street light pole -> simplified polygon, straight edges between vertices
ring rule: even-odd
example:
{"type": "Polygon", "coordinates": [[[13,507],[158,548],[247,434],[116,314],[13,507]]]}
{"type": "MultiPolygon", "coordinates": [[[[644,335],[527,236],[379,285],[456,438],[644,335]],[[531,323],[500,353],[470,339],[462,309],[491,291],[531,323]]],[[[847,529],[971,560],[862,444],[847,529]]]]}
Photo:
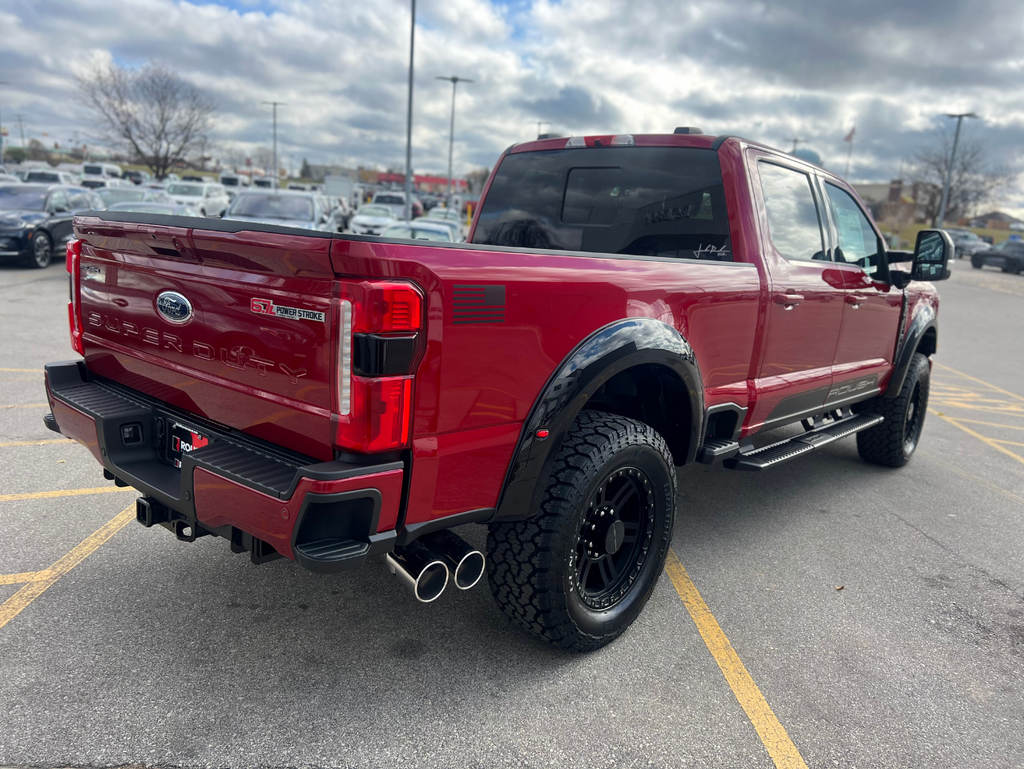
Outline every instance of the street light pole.
{"type": "Polygon", "coordinates": [[[288,106],[284,103],[273,101],[263,101],[262,104],[268,105],[272,105],[273,111],[273,147],[272,151],[273,165],[273,188],[278,188],[278,184],[279,178],[278,173],[277,150],[277,106],[288,106]]]}
{"type": "Polygon", "coordinates": [[[452,83],[452,96],[449,153],[448,164],[448,180],[446,202],[446,208],[451,209],[452,186],[454,129],[456,88],[459,82],[472,83],[473,80],[453,75],[447,77],[438,75],[435,79],[449,81],[452,83]]]}
{"type": "MultiPolygon", "coordinates": [[[[2,109],[0,109],[0,165],[3,165],[4,161],[4,152],[5,144],[2,131],[2,109]]],[[[5,81],[0,81],[0,86],[5,85],[9,85],[9,83],[5,81]]]]}
{"type": "Polygon", "coordinates": [[[957,119],[957,126],[955,132],[954,140],[944,182],[940,208],[937,220],[932,225],[941,228],[944,224],[952,178],[952,174],[954,165],[963,118],[978,118],[979,116],[973,113],[962,113],[952,114],[946,113],[946,117],[957,119]]]}
{"type": "Polygon", "coordinates": [[[408,81],[407,130],[406,163],[405,176],[405,222],[411,221],[412,203],[411,204],[413,182],[411,160],[412,138],[413,100],[414,65],[414,48],[416,17],[416,0],[411,0],[411,24],[408,81]]]}

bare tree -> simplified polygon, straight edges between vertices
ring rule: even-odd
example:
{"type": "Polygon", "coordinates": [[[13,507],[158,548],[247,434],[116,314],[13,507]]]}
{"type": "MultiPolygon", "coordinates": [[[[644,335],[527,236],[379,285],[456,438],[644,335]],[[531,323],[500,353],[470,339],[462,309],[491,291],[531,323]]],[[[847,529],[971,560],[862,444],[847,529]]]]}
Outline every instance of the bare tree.
{"type": "Polygon", "coordinates": [[[76,78],[77,86],[86,103],[95,114],[97,127],[111,145],[120,147],[149,167],[157,178],[163,178],[175,165],[204,146],[211,128],[215,109],[212,103],[197,89],[174,72],[160,65],[150,63],[138,69],[125,68],[115,64],[99,65],[86,75],[76,78]]]}
{"type": "Polygon", "coordinates": [[[262,168],[268,176],[274,177],[278,171],[272,168],[274,158],[272,149],[265,146],[258,146],[252,153],[252,163],[254,167],[262,168]]]}
{"type": "MultiPolygon", "coordinates": [[[[953,221],[975,214],[1006,188],[1015,177],[1007,168],[993,163],[989,158],[985,144],[976,138],[967,136],[962,131],[951,176],[949,197],[946,212],[946,220],[953,221]]],[[[927,219],[934,222],[938,215],[942,190],[948,170],[953,142],[953,131],[945,127],[936,131],[930,140],[913,156],[912,180],[930,186],[935,193],[926,198],[925,212],[927,219]]]]}
{"type": "Polygon", "coordinates": [[[469,186],[469,190],[471,194],[479,194],[482,190],[490,174],[490,169],[484,167],[480,167],[469,172],[465,176],[469,186]]]}

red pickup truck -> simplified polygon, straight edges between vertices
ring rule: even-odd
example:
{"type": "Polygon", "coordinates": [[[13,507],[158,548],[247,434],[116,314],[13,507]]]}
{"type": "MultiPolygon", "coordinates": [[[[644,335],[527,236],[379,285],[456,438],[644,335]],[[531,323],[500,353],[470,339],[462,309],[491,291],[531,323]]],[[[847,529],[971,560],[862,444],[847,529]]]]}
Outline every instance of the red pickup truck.
{"type": "Polygon", "coordinates": [[[468,589],[486,573],[493,595],[508,617],[550,643],[574,650],[594,650],[618,636],[638,616],[659,577],[672,536],[678,467],[718,461],[735,470],[761,471],[854,433],[864,460],[898,468],[914,454],[926,413],[930,365],[937,343],[937,293],[925,282],[949,277],[950,238],[940,231],[921,232],[914,252],[890,252],[850,186],[824,170],[752,141],[678,129],[675,134],[594,136],[542,140],[508,148],[491,174],[466,244],[388,240],[230,221],[98,212],[77,216],[67,258],[72,290],[68,311],[73,346],[83,359],[47,365],[48,426],[86,445],[112,481],[139,489],[138,521],[161,526],[185,541],[216,534],[257,563],[284,556],[315,572],[339,572],[380,554],[423,602],[437,598],[449,583],[468,589]],[[470,522],[488,525],[486,553],[476,550],[449,529],[470,522]]]}

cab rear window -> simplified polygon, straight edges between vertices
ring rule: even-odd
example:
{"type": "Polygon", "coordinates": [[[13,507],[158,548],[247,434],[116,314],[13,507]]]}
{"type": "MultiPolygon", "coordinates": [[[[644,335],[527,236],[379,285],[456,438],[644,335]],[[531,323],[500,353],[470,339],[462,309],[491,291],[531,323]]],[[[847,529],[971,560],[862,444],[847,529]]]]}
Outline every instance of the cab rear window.
{"type": "Polygon", "coordinates": [[[732,261],[729,222],[717,152],[699,148],[623,147],[535,152],[505,155],[485,199],[473,240],[477,244],[541,249],[732,261]]]}

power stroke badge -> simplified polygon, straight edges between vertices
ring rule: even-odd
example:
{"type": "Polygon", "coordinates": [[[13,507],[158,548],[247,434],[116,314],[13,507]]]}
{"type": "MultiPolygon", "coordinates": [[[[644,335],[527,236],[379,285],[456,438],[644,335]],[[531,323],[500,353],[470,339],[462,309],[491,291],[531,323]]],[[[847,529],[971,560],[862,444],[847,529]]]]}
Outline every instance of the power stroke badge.
{"type": "Polygon", "coordinates": [[[251,298],[251,311],[258,314],[269,315],[292,320],[306,320],[325,323],[325,312],[277,305],[270,299],[251,298]]]}

